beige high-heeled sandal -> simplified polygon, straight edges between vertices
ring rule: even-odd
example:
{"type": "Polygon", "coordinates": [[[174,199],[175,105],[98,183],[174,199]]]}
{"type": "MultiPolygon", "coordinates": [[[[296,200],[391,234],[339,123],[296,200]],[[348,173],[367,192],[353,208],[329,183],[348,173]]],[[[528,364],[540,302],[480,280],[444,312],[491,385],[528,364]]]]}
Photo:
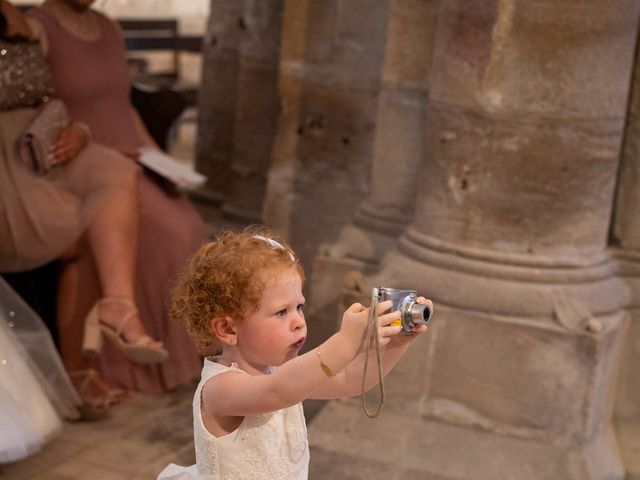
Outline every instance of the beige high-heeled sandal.
{"type": "Polygon", "coordinates": [[[100,376],[96,370],[89,368],[70,372],[69,374],[78,394],[82,400],[81,404],[77,406],[78,414],[76,418],[68,419],[71,421],[95,421],[107,418],[112,410],[116,407],[122,406],[133,398],[133,394],[124,390],[108,387],[104,382],[100,380],[100,376]]]}
{"type": "Polygon", "coordinates": [[[127,341],[124,337],[122,332],[127,322],[137,315],[137,309],[131,301],[119,298],[105,298],[97,301],[85,319],[83,345],[83,353],[90,355],[97,355],[102,349],[104,336],[113,343],[123,355],[133,362],[141,364],[155,364],[165,362],[169,355],[167,350],[161,346],[153,345],[154,341],[148,334],[143,334],[134,341],[127,341]],[[99,319],[99,307],[106,304],[119,304],[129,307],[116,328],[108,325],[99,319]]]}

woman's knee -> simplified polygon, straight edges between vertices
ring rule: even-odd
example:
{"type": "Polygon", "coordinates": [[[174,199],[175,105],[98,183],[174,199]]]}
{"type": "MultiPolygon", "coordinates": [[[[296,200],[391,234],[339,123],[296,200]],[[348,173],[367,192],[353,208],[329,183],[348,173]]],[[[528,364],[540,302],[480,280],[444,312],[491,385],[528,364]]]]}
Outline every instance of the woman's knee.
{"type": "Polygon", "coordinates": [[[66,250],[62,252],[58,259],[61,263],[63,267],[66,264],[70,264],[78,261],[86,256],[91,254],[90,249],[86,236],[82,235],[78,240],[69,246],[66,250]]]}
{"type": "Polygon", "coordinates": [[[102,178],[111,178],[120,180],[129,179],[137,177],[140,168],[136,162],[113,149],[103,145],[95,143],[90,143],[81,154],[86,157],[85,162],[91,165],[102,178]]]}

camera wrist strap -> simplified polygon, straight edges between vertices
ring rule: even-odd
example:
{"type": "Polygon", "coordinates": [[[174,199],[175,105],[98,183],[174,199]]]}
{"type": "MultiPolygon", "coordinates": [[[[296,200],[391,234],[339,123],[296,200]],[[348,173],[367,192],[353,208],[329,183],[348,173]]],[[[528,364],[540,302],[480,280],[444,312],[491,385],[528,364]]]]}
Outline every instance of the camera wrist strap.
{"type": "Polygon", "coordinates": [[[362,390],[361,394],[363,410],[369,418],[374,418],[378,417],[384,405],[385,399],[385,393],[382,370],[378,329],[378,289],[374,288],[370,306],[366,333],[365,338],[365,355],[362,379],[362,390]],[[378,381],[380,393],[380,397],[379,404],[373,413],[368,410],[366,398],[366,382],[368,367],[370,350],[373,345],[375,345],[378,374],[378,381]]]}

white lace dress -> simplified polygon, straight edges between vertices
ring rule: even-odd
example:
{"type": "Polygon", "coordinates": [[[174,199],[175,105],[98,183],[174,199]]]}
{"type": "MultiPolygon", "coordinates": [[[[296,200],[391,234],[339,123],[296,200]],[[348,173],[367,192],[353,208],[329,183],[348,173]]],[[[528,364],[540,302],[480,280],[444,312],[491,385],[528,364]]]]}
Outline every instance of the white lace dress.
{"type": "Polygon", "coordinates": [[[301,403],[278,411],[246,417],[235,431],[222,437],[215,437],[205,427],[201,417],[200,399],[203,386],[212,377],[226,371],[241,371],[235,363],[229,368],[210,359],[205,359],[201,380],[195,393],[193,402],[194,436],[197,464],[190,467],[183,467],[171,464],[160,473],[157,480],[189,480],[193,479],[240,480],[306,480],[308,476],[309,453],[305,420],[301,403]]]}

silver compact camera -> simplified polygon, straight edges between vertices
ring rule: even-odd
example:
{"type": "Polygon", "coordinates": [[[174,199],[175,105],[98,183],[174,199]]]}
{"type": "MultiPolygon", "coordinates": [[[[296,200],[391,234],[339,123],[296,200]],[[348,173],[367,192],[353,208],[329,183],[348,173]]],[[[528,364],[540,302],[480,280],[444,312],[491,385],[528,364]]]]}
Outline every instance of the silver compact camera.
{"type": "Polygon", "coordinates": [[[431,306],[427,304],[421,304],[416,302],[417,294],[416,290],[403,290],[385,287],[374,287],[372,290],[372,296],[376,298],[380,302],[388,300],[392,300],[392,306],[391,311],[400,311],[400,319],[390,325],[402,326],[403,332],[407,333],[411,332],[412,328],[417,325],[428,324],[431,318],[433,312],[431,306]]]}

